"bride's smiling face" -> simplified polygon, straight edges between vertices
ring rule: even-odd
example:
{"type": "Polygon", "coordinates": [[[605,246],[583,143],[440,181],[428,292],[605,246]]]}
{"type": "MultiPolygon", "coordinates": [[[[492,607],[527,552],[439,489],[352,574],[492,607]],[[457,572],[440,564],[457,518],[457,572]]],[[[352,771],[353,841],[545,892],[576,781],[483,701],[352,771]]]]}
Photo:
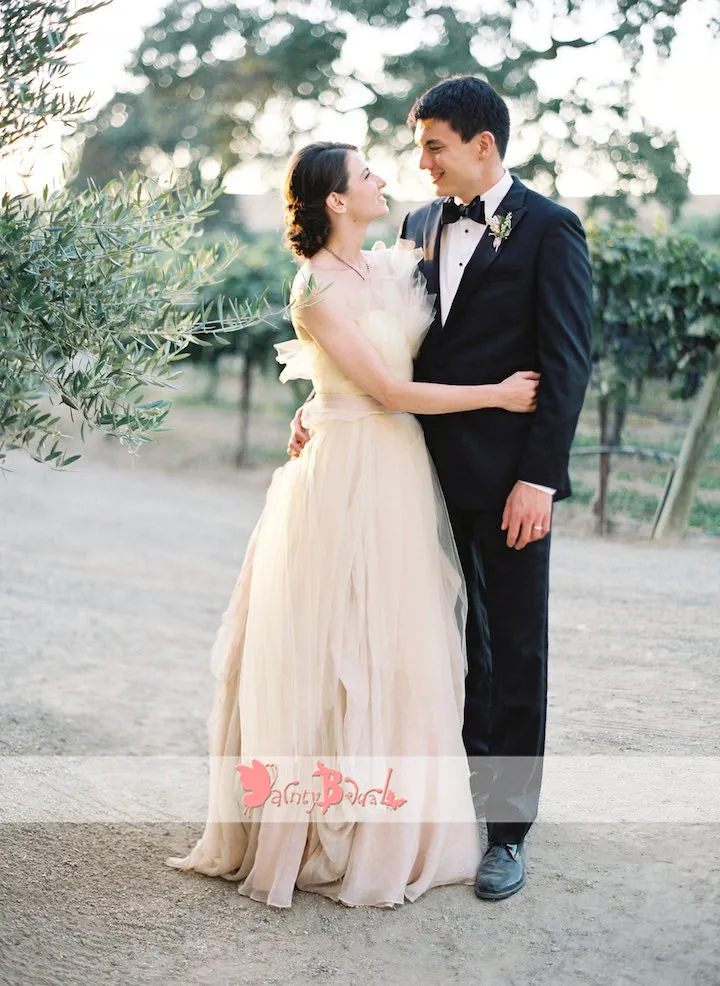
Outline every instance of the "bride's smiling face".
{"type": "Polygon", "coordinates": [[[349,150],[346,155],[347,189],[343,192],[333,193],[328,199],[328,207],[334,212],[343,212],[353,221],[367,222],[387,214],[389,210],[381,190],[387,185],[384,180],[370,170],[361,154],[349,150]]]}

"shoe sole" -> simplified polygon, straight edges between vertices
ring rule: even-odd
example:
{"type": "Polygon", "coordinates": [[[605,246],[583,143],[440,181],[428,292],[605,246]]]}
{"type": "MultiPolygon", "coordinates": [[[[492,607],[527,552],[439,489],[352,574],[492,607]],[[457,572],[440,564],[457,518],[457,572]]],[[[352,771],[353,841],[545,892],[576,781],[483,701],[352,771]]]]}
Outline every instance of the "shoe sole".
{"type": "Polygon", "coordinates": [[[479,891],[475,886],[475,894],[479,899],[488,900],[503,900],[513,895],[523,888],[526,883],[526,875],[520,882],[500,892],[479,891]]]}

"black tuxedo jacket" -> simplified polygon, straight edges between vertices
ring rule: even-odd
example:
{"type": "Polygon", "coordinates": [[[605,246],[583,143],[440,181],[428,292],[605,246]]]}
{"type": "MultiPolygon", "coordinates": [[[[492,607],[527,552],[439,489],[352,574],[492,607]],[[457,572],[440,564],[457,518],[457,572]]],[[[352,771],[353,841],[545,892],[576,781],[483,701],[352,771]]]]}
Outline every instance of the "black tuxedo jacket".
{"type": "MultiPolygon", "coordinates": [[[[446,499],[464,509],[500,510],[517,479],[555,488],[557,500],[571,495],[568,473],[569,453],[590,373],[591,273],[582,223],[573,212],[532,191],[516,178],[496,214],[512,213],[510,236],[495,251],[490,230],[486,230],[464,273],[444,326],[436,303],[436,316],[415,361],[415,380],[451,384],[497,383],[519,369],[536,369],[541,375],[536,412],[527,415],[496,409],[419,417],[446,499]]],[[[399,235],[424,249],[420,267],[431,295],[439,296],[440,217],[442,198],[406,216],[399,235]]]]}

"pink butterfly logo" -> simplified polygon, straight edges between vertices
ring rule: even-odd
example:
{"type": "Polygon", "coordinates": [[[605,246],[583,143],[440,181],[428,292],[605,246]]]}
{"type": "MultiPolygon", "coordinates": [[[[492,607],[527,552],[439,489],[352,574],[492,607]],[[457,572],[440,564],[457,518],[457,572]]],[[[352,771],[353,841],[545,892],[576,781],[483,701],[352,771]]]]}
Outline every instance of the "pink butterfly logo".
{"type": "Polygon", "coordinates": [[[255,808],[264,805],[270,794],[272,787],[272,781],[267,767],[257,759],[253,759],[250,766],[237,764],[236,769],[239,773],[242,785],[246,792],[243,798],[243,805],[247,808],[255,808]]]}

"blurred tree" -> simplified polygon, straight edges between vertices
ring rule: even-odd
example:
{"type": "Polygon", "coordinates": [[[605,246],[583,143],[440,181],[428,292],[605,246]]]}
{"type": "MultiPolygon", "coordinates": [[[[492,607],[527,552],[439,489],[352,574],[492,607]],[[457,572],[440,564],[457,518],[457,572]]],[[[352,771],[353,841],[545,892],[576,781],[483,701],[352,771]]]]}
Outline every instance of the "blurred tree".
{"type": "Polygon", "coordinates": [[[711,215],[704,215],[692,214],[683,218],[678,227],[683,232],[687,233],[702,242],[720,248],[720,210],[711,215]]]}
{"type": "Polygon", "coordinates": [[[599,169],[606,192],[591,204],[604,206],[617,215],[628,215],[628,196],[655,197],[676,215],[687,195],[688,166],[680,154],[676,137],[632,116],[630,89],[643,53],[650,48],[667,57],[675,34],[675,22],[688,0],[609,0],[591,5],[572,0],[499,0],[491,12],[479,14],[474,4],[431,3],[426,0],[325,0],[320,4],[291,0],[265,0],[251,7],[224,0],[206,6],[198,0],[171,0],[157,24],[148,29],[131,64],[132,91],[118,93],[88,126],[81,173],[105,180],[121,169],[138,169],[152,175],[183,167],[208,179],[261,156],[285,159],[299,138],[310,139],[329,114],[362,111],[369,144],[381,144],[398,157],[406,155],[413,139],[404,122],[413,96],[438,80],[463,72],[483,76],[512,103],[514,126],[527,157],[513,169],[522,177],[539,180],[552,194],[563,168],[579,164],[599,169]],[[576,85],[559,96],[542,74],[558,58],[568,66],[587,49],[596,49],[612,64],[612,79],[599,89],[583,78],[583,62],[578,60],[576,85]]]}
{"type": "MultiPolygon", "coordinates": [[[[695,496],[697,492],[704,467],[711,452],[720,414],[720,345],[718,345],[699,397],[679,455],[677,466],[667,489],[667,493],[657,517],[652,536],[657,539],[683,535],[695,496]]],[[[720,340],[720,319],[714,327],[716,337],[720,340]]]]}
{"type": "MultiPolygon", "coordinates": [[[[242,358],[239,397],[239,431],[234,463],[239,466],[246,462],[254,383],[257,374],[276,366],[273,344],[293,337],[293,330],[284,312],[288,300],[289,288],[297,268],[288,253],[274,236],[253,238],[245,241],[243,252],[228,269],[222,281],[202,293],[210,325],[215,319],[223,321],[223,298],[253,299],[258,312],[258,320],[244,331],[218,335],[208,347],[190,347],[189,358],[202,364],[208,371],[208,388],[204,397],[211,402],[216,398],[221,359],[230,353],[242,358]]],[[[296,387],[293,391],[299,402],[303,399],[296,387]]]]}
{"type": "MultiPolygon", "coordinates": [[[[594,302],[593,342],[593,385],[598,397],[601,448],[619,446],[622,428],[617,426],[617,415],[623,419],[631,385],[651,375],[670,379],[696,373],[701,380],[711,365],[712,355],[720,343],[720,253],[681,233],[640,234],[630,223],[604,228],[589,222],[588,236],[593,274],[594,302]],[[616,421],[610,418],[614,407],[616,421]]],[[[610,472],[611,452],[600,454],[600,472],[596,509],[599,534],[607,531],[605,508],[610,472]]],[[[702,469],[702,456],[693,457],[690,467],[696,471],[702,469]]]]}
{"type": "MultiPolygon", "coordinates": [[[[78,457],[68,455],[54,407],[63,403],[85,423],[134,445],[147,441],[167,416],[169,401],[142,399],[146,387],[169,387],[176,374],[175,363],[190,340],[197,338],[200,290],[222,274],[218,249],[196,249],[194,231],[215,198],[215,193],[181,187],[155,194],[135,176],[101,190],[93,187],[81,193],[66,188],[35,200],[28,195],[4,196],[0,205],[0,464],[9,450],[22,449],[38,460],[63,467],[78,457]]],[[[3,142],[0,157],[41,132],[48,120],[71,125],[86,103],[60,94],[69,53],[77,41],[76,20],[93,7],[72,11],[69,3],[44,0],[4,0],[0,10],[0,133],[3,142]]]]}
{"type": "MultiPolygon", "coordinates": [[[[683,215],[681,219],[676,225],[678,232],[684,233],[694,238],[698,241],[708,246],[720,249],[720,210],[710,215],[699,214],[695,211],[683,215]]],[[[690,370],[683,374],[678,394],[681,399],[685,400],[695,397],[699,390],[702,383],[702,373],[698,370],[690,370]]]]}

